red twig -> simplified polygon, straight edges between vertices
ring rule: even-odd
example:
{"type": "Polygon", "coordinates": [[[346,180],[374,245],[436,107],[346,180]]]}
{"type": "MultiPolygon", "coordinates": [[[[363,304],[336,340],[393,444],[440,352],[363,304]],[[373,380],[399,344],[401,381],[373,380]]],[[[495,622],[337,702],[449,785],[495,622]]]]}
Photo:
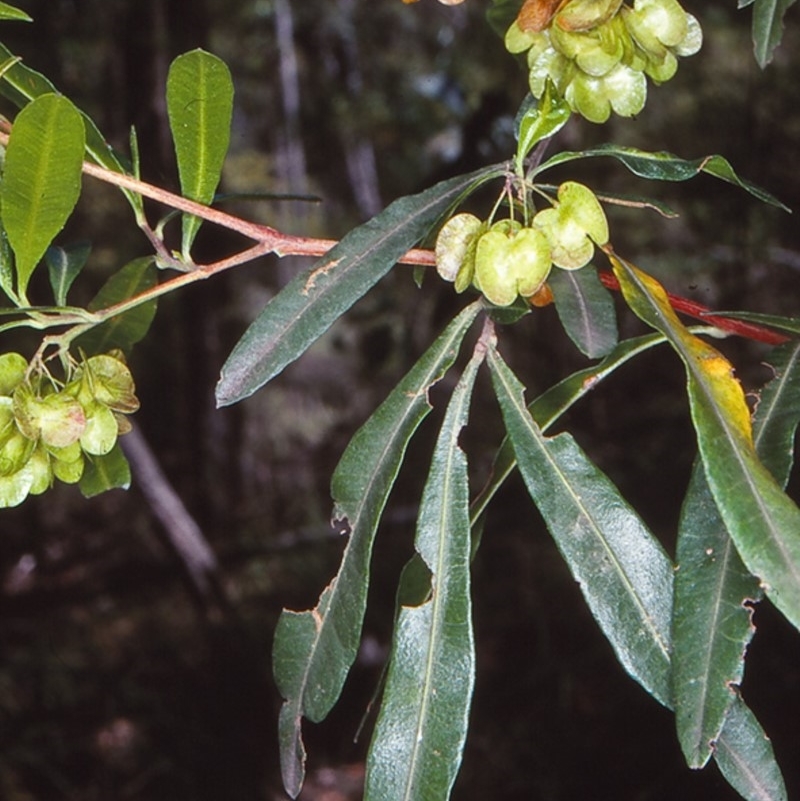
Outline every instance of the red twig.
{"type": "MultiPolygon", "coordinates": [[[[728,332],[757,341],[772,345],[778,345],[788,341],[789,337],[762,326],[745,321],[716,315],[708,307],[683,297],[668,293],[669,300],[673,308],[677,311],[728,332]]],[[[606,287],[615,291],[619,291],[620,287],[616,277],[609,271],[600,271],[599,275],[602,282],[606,287]]]]}

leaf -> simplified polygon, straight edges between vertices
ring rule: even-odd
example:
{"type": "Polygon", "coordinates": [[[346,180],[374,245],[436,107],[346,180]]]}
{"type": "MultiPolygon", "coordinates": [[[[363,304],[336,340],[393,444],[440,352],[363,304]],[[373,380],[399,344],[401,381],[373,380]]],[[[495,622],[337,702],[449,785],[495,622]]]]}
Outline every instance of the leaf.
{"type": "Polygon", "coordinates": [[[553,293],[557,313],[566,332],[577,347],[589,358],[600,358],[610,353],[617,344],[618,336],[616,313],[613,299],[598,277],[596,269],[591,264],[579,270],[552,270],[547,282],[553,293]]]}
{"type": "MultiPolygon", "coordinates": [[[[42,74],[18,62],[3,73],[0,82],[0,93],[21,109],[31,101],[45,94],[57,93],[56,87],[42,74]]],[[[114,172],[125,173],[126,171],[119,157],[108,144],[91,118],[81,111],[85,128],[86,152],[94,162],[114,172]]],[[[138,218],[144,215],[141,196],[128,190],[122,190],[138,218]]],[[[0,63],[14,58],[13,54],[0,42],[0,63]]]]}
{"type": "Polygon", "coordinates": [[[791,333],[800,334],[800,318],[792,318],[781,316],[762,313],[739,311],[724,311],[718,312],[714,311],[714,316],[727,317],[733,319],[739,319],[761,325],[770,326],[779,330],[786,331],[791,333]]]}
{"type": "Polygon", "coordinates": [[[557,133],[566,123],[571,115],[571,111],[565,100],[557,96],[553,98],[551,94],[552,83],[548,82],[544,93],[541,98],[537,100],[529,93],[519,110],[515,123],[518,145],[515,160],[518,172],[522,173],[524,169],[523,161],[537,143],[557,133]]]}
{"type": "Polygon", "coordinates": [[[746,801],[789,801],[783,778],[776,762],[771,743],[753,714],[737,695],[728,715],[724,728],[717,744],[715,759],[724,777],[746,801]]]}
{"type": "Polygon", "coordinates": [[[277,685],[285,700],[281,713],[280,728],[281,763],[285,789],[290,796],[296,797],[303,783],[305,755],[301,737],[301,719],[306,716],[314,722],[324,719],[338,698],[347,675],[357,654],[369,583],[369,568],[373,542],[383,509],[400,467],[408,442],[430,410],[427,393],[452,365],[464,336],[481,307],[478,301],[462,311],[428,350],[351,440],[332,477],[332,493],[335,500],[334,518],[349,535],[338,574],[322,595],[315,610],[298,613],[284,610],[277,625],[273,653],[273,669],[277,685]]]}
{"type": "MultiPolygon", "coordinates": [[[[116,348],[127,352],[146,335],[156,313],[157,301],[153,300],[137,306],[93,328],[76,339],[76,344],[90,355],[104,353],[116,348]]],[[[100,311],[135,296],[157,284],[157,272],[152,257],[141,257],[131,261],[111,276],[90,303],[88,307],[90,311],[100,311]]]]}
{"type": "Polygon", "coordinates": [[[232,404],[250,395],[280,372],[300,355],[385,274],[403,254],[426,234],[435,221],[463,196],[478,185],[502,174],[502,167],[492,166],[442,182],[419,194],[400,198],[371,220],[351,231],[307,272],[298,276],[273,298],[245,333],[223,366],[216,392],[217,404],[221,406],[232,404]]]}
{"type": "Polygon", "coordinates": [[[605,475],[590,461],[568,433],[546,439],[525,407],[522,386],[494,348],[489,348],[488,359],[493,383],[508,433],[526,486],[583,593],[589,607],[626,671],[663,705],[671,704],[670,621],[672,602],[672,563],[659,543],[605,475]]]}
{"type": "Polygon", "coordinates": [[[47,264],[49,277],[55,300],[56,306],[66,306],[68,291],[74,280],[85,265],[91,251],[91,244],[86,241],[69,246],[64,247],[50,246],[45,253],[45,260],[47,264]]]}
{"type": "Polygon", "coordinates": [[[31,22],[32,18],[28,14],[23,11],[4,2],[0,2],[0,19],[31,22]]]}
{"type": "Polygon", "coordinates": [[[118,441],[110,452],[101,456],[93,456],[86,459],[84,471],[79,483],[80,492],[87,498],[93,497],[114,488],[129,489],[131,481],[130,466],[118,441]]]}
{"type": "MultiPolygon", "coordinates": [[[[182,191],[189,199],[205,204],[210,204],[219,182],[230,139],[234,89],[229,69],[221,59],[199,48],[175,58],[169,69],[166,92],[168,118],[174,142],[182,191]]],[[[201,223],[200,218],[192,215],[183,215],[182,255],[185,260],[190,261],[190,249],[201,223]]]]}
{"type": "Polygon", "coordinates": [[[651,277],[612,254],[611,260],[626,302],[642,320],[666,336],[686,366],[690,408],[708,483],[726,526],[747,568],[758,577],[771,600],[796,627],[800,627],[800,510],[787,496],[757,456],[752,436],[749,412],[741,386],[734,377],[731,366],[717,350],[688,332],[674,312],[662,287],[651,277]]]}
{"type": "Polygon", "coordinates": [[[475,661],[470,592],[470,526],[468,510],[467,460],[458,443],[459,433],[466,423],[469,402],[478,368],[486,353],[481,341],[451,397],[436,444],[419,511],[415,547],[432,574],[432,596],[420,606],[400,608],[383,699],[367,761],[365,801],[385,799],[437,801],[448,798],[460,764],[468,726],[468,715],[474,683],[475,661]]]}
{"type": "Polygon", "coordinates": [[[718,155],[712,155],[693,160],[686,160],[667,152],[649,152],[613,144],[605,144],[582,151],[563,151],[541,164],[535,172],[537,175],[547,169],[577,159],[604,156],[615,158],[636,175],[647,179],[679,182],[694,178],[702,172],[738,186],[760,200],[789,212],[789,208],[768,192],[739,177],[726,159],[718,155]]]}
{"type": "Polygon", "coordinates": [[[58,95],[50,94],[41,96],[24,108],[17,116],[8,142],[0,200],[4,225],[16,259],[18,294],[25,301],[27,287],[31,274],[55,236],[60,232],[78,200],[81,186],[81,173],[85,142],[84,126],[80,114],[70,101],[58,95]]]}
{"type": "MultiPolygon", "coordinates": [[[[741,562],[713,500],[700,465],[696,464],[684,504],[679,527],[673,622],[673,660],[676,721],[679,739],[689,767],[702,767],[707,761],[720,734],[744,674],[744,652],[754,632],[751,620],[753,602],[762,598],[758,582],[741,562]]],[[[758,454],[781,486],[785,486],[792,467],[794,436],[800,419],[800,343],[791,343],[774,350],[771,360],[776,374],[761,393],[754,418],[754,442],[758,454]]]]}
{"type": "MultiPolygon", "coordinates": [[[[666,342],[665,338],[658,333],[624,340],[599,364],[574,373],[553,386],[529,404],[528,411],[543,433],[570,408],[627,361],[654,346],[666,342]]],[[[517,464],[512,444],[506,436],[495,457],[490,480],[472,504],[472,516],[473,522],[479,518],[496,492],[517,464]]]]}
{"type": "Polygon", "coordinates": [[[783,17],[787,9],[793,4],[795,0],[755,0],[753,11],[752,30],[755,57],[759,65],[763,69],[771,62],[775,48],[780,44],[783,32],[783,17]]]}
{"type": "Polygon", "coordinates": [[[688,765],[693,768],[703,767],[711,755],[743,676],[745,651],[754,631],[752,623],[752,603],[760,599],[761,593],[758,583],[743,564],[723,523],[705,479],[702,464],[698,462],[695,466],[681,513],[676,557],[675,600],[673,615],[673,667],[676,723],[678,738],[688,765]]]}

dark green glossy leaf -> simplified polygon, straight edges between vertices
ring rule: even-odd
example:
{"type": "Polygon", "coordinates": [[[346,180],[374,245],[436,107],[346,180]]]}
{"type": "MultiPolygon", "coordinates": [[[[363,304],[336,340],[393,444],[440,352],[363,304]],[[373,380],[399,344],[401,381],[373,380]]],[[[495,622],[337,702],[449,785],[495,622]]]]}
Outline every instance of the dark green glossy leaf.
{"type": "Polygon", "coordinates": [[[702,464],[698,463],[694,469],[682,510],[676,556],[675,601],[673,615],[673,667],[676,722],[678,738],[688,765],[694,768],[703,767],[710,757],[743,676],[745,650],[754,632],[751,620],[752,607],[745,603],[758,601],[762,595],[758,583],[742,562],[720,516],[705,479],[702,464]]]}
{"type": "MultiPolygon", "coordinates": [[[[573,405],[634,356],[666,341],[661,334],[650,334],[623,341],[600,363],[570,375],[546,391],[528,406],[528,410],[543,433],[573,405]]],[[[506,436],[496,455],[490,480],[472,504],[472,518],[475,522],[483,513],[499,487],[516,467],[517,462],[511,441],[506,436]]]]}
{"type": "Polygon", "coordinates": [[[24,301],[30,276],[55,236],[60,232],[78,200],[81,187],[81,174],[85,143],[84,125],[79,113],[68,99],[54,94],[43,95],[25,107],[17,116],[7,146],[0,200],[4,226],[16,260],[17,292],[24,301]]]}
{"type": "Polygon", "coordinates": [[[612,256],[612,263],[627,303],[641,319],[664,334],[685,364],[691,413],[709,486],[726,526],[747,568],[758,577],[771,600],[796,627],[800,628],[800,510],[786,494],[757,456],[751,429],[750,416],[742,388],[733,376],[732,366],[719,352],[687,331],[673,310],[665,292],[658,282],[628,263],[612,256]]]}
{"type": "MultiPolygon", "coordinates": [[[[198,49],[177,57],[171,64],[167,81],[166,97],[169,122],[174,142],[182,191],[185,196],[200,203],[209,204],[213,198],[219,181],[230,138],[234,89],[229,69],[220,58],[198,49]]],[[[190,249],[201,223],[200,218],[192,215],[183,215],[182,255],[185,260],[190,260],[190,249]]]]}
{"type": "Polygon", "coordinates": [[[383,509],[398,472],[409,440],[429,411],[428,389],[441,379],[456,357],[462,339],[481,307],[479,302],[465,309],[446,329],[352,439],[332,478],[332,493],[336,503],[333,518],[350,535],[338,574],[322,595],[315,610],[298,613],[284,610],[277,625],[273,655],[274,676],[285,701],[281,712],[280,731],[281,761],[285,788],[293,798],[298,794],[303,783],[305,754],[301,736],[302,717],[317,721],[324,719],[339,696],[346,677],[357,653],[367,596],[372,546],[383,509]]]}
{"type": "Polygon", "coordinates": [[[340,316],[385,275],[402,255],[423,237],[442,214],[478,185],[502,174],[502,167],[494,166],[442,182],[419,194],[398,199],[377,216],[350,232],[324,257],[307,272],[297,277],[272,300],[247,330],[223,366],[216,392],[217,403],[221,406],[232,404],[252,394],[302,354],[340,316]]]}
{"type": "Polygon", "coordinates": [[[470,526],[468,510],[467,460],[457,441],[466,420],[475,377],[486,348],[479,346],[452,395],[436,444],[419,511],[415,547],[431,573],[434,592],[420,607],[402,607],[398,616],[382,705],[368,756],[365,801],[396,799],[442,801],[448,798],[460,764],[468,726],[468,716],[474,682],[475,661],[470,592],[470,526]]]}
{"type": "Polygon", "coordinates": [[[565,433],[546,439],[525,407],[522,386],[493,347],[489,349],[488,362],[508,433],[526,486],[583,593],[589,607],[626,671],[662,704],[669,706],[671,701],[670,630],[673,572],[670,560],[659,543],[605,475],[590,461],[570,435],[565,433]]]}
{"type": "MultiPolygon", "coordinates": [[[[76,344],[90,355],[104,353],[116,347],[127,352],[146,335],[156,313],[157,301],[152,300],[135,307],[93,328],[76,339],[76,344]]],[[[90,303],[88,308],[92,311],[102,310],[135,296],[155,285],[157,281],[157,271],[152,257],[142,257],[131,261],[111,276],[90,303]]]]}
{"type": "Polygon", "coordinates": [[[64,247],[54,246],[49,247],[45,253],[45,260],[48,267],[48,272],[51,286],[53,290],[56,306],[67,306],[67,294],[74,280],[85,265],[91,251],[91,245],[87,241],[64,247]]]}
{"type": "MultiPolygon", "coordinates": [[[[673,658],[676,723],[680,741],[689,767],[703,767],[712,752],[712,743],[717,740],[744,674],[744,652],[754,632],[751,620],[751,606],[762,594],[757,581],[744,566],[730,538],[706,483],[702,467],[696,465],[682,511],[679,528],[673,621],[673,658]]],[[[774,350],[770,359],[776,375],[761,392],[754,419],[754,442],[759,456],[781,486],[785,486],[792,468],[794,438],[800,416],[800,343],[791,343],[774,350]]]]}
{"type": "Polygon", "coordinates": [[[79,483],[80,492],[87,498],[93,497],[109,490],[119,488],[127,490],[130,486],[131,480],[130,466],[118,441],[110,452],[101,456],[91,456],[86,459],[84,471],[79,483]]]}
{"type": "Polygon", "coordinates": [[[761,68],[766,67],[772,60],[775,48],[780,44],[783,32],[783,18],[786,11],[796,0],[755,0],[753,9],[752,32],[755,58],[761,68]]]}
{"type": "Polygon", "coordinates": [[[610,353],[617,344],[618,336],[616,313],[613,298],[601,282],[594,267],[589,265],[579,270],[552,270],[548,282],[554,296],[557,313],[566,332],[578,348],[589,358],[600,358],[610,353]]]}
{"type": "Polygon", "coordinates": [[[649,152],[630,147],[626,147],[612,144],[607,144],[582,151],[563,151],[540,165],[536,172],[538,174],[549,168],[574,160],[583,158],[605,156],[617,159],[636,175],[648,179],[680,182],[693,178],[702,173],[716,177],[738,186],[765,203],[790,211],[788,207],[766,191],[739,177],[726,159],[718,155],[713,155],[693,160],[686,160],[667,152],[649,152]]]}
{"type": "Polygon", "coordinates": [[[715,760],[726,779],[746,801],[788,801],[787,791],[769,739],[754,716],[741,699],[737,696],[730,709],[715,752],[715,760]]]}

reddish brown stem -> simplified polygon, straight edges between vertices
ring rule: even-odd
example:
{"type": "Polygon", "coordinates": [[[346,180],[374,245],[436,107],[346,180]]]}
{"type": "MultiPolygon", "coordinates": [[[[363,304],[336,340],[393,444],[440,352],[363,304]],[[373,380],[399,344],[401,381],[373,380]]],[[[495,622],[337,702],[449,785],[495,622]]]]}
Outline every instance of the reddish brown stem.
{"type": "MultiPolygon", "coordinates": [[[[778,345],[788,341],[789,337],[764,327],[745,321],[716,315],[708,307],[683,297],[668,293],[669,300],[673,308],[677,311],[725,331],[750,339],[772,345],[778,345]]],[[[617,278],[609,271],[600,271],[599,275],[602,282],[606,287],[618,292],[620,288],[617,278]]]]}

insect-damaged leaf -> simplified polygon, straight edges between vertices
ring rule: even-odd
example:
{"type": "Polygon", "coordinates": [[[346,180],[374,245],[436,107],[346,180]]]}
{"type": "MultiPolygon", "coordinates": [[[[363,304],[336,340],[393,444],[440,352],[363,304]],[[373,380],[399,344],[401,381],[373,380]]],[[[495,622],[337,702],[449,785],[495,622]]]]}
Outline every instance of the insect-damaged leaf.
{"type": "Polygon", "coordinates": [[[612,264],[627,303],[642,320],[664,334],[683,361],[687,372],[690,408],[708,483],[723,520],[747,568],[758,577],[771,600],[796,627],[800,628],[800,510],[785,493],[758,457],[752,435],[750,416],[741,385],[734,377],[730,363],[714,348],[691,334],[677,317],[663,288],[651,277],[613,255],[612,264]]]}
{"type": "MultiPolygon", "coordinates": [[[[679,530],[673,623],[673,665],[677,731],[687,762],[692,767],[703,767],[712,752],[712,745],[719,737],[728,712],[738,696],[735,688],[741,684],[744,670],[744,652],[754,631],[746,602],[761,598],[758,582],[741,562],[708,488],[702,468],[699,463],[694,470],[682,512],[679,530]]],[[[791,469],[794,436],[800,417],[800,344],[792,343],[775,350],[770,359],[776,375],[762,392],[754,417],[754,441],[758,453],[780,485],[785,486],[791,469]]]]}
{"type": "Polygon", "coordinates": [[[451,397],[436,444],[419,511],[414,546],[432,575],[432,594],[420,607],[401,607],[397,620],[383,700],[368,758],[365,801],[389,799],[422,799],[440,801],[447,800],[461,761],[474,682],[475,657],[472,625],[469,570],[471,546],[466,456],[458,445],[459,434],[466,422],[469,403],[477,371],[486,350],[481,341],[451,397]]]}
{"type": "Polygon", "coordinates": [[[324,257],[309,270],[295,279],[273,298],[245,333],[223,366],[216,392],[217,404],[222,406],[234,403],[250,395],[276,375],[299,356],[382,277],[386,274],[401,256],[424,236],[439,217],[473,187],[503,173],[501,167],[491,166],[438,184],[419,194],[398,199],[378,215],[349,233],[324,257]]]}
{"type": "Polygon", "coordinates": [[[315,610],[298,613],[283,610],[276,630],[273,663],[276,681],[285,701],[281,712],[280,729],[281,762],[285,787],[292,798],[298,794],[303,782],[305,754],[301,737],[302,716],[317,722],[326,717],[339,695],[358,648],[369,582],[370,557],[375,534],[387,498],[396,477],[408,443],[417,427],[430,411],[427,392],[452,365],[464,336],[480,308],[480,303],[474,303],[463,311],[446,329],[352,439],[333,476],[332,493],[335,500],[334,519],[346,524],[350,536],[337,576],[323,594],[315,610]]]}

